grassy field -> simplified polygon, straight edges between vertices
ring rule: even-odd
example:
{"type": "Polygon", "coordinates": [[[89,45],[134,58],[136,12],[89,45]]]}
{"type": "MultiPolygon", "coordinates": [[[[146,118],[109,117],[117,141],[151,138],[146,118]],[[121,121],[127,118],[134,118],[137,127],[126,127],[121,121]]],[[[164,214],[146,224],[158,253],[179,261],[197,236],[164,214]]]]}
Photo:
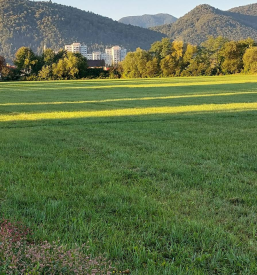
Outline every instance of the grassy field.
{"type": "Polygon", "coordinates": [[[33,229],[38,240],[58,240],[67,245],[89,242],[92,254],[106,253],[120,271],[130,269],[132,274],[146,275],[165,274],[257,274],[257,76],[216,77],[128,80],[109,80],[0,83],[0,191],[1,215],[24,223],[33,229]]]}

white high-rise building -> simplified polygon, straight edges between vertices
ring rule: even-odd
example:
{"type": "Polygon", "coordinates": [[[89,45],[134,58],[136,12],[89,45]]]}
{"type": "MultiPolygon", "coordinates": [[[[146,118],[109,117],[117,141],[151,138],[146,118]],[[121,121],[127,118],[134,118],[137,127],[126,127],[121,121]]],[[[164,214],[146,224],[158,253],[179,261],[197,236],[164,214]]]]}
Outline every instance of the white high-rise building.
{"type": "Polygon", "coordinates": [[[103,53],[99,51],[94,51],[93,53],[89,54],[87,50],[87,46],[85,45],[81,45],[81,43],[74,43],[70,45],[65,45],[65,49],[69,52],[76,53],[80,53],[89,60],[104,60],[106,65],[107,66],[116,65],[120,62],[124,60],[127,54],[127,50],[122,48],[119,46],[113,46],[115,47],[105,49],[105,53],[103,53]]]}
{"type": "Polygon", "coordinates": [[[87,54],[86,57],[88,60],[93,60],[93,54],[87,54]]]}
{"type": "Polygon", "coordinates": [[[113,61],[112,56],[112,49],[105,49],[104,60],[105,60],[105,64],[108,66],[112,65],[113,62],[112,59],[113,61]]]}
{"type": "Polygon", "coordinates": [[[70,45],[65,45],[65,50],[67,50],[69,52],[75,53],[79,53],[83,55],[85,57],[87,57],[87,46],[85,45],[81,45],[81,43],[74,43],[70,45]]]}
{"type": "Polygon", "coordinates": [[[100,52],[93,52],[92,54],[93,60],[101,60],[102,58],[101,59],[102,53],[100,52]]]}
{"type": "Polygon", "coordinates": [[[105,50],[106,56],[106,57],[105,61],[107,65],[115,65],[124,60],[127,54],[127,50],[125,49],[123,49],[119,46],[115,46],[113,47],[105,50]]]}
{"type": "Polygon", "coordinates": [[[113,46],[115,47],[112,47],[112,54],[113,60],[113,64],[119,64],[117,63],[121,62],[121,47],[117,46],[113,46]]]}

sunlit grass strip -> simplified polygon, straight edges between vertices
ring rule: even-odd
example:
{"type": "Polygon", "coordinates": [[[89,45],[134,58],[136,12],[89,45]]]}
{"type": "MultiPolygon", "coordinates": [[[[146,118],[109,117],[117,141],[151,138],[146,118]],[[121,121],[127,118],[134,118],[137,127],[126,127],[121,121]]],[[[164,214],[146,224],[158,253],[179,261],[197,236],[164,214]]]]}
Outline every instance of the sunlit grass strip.
{"type": "Polygon", "coordinates": [[[12,115],[0,115],[0,121],[4,122],[17,121],[32,121],[41,120],[64,119],[89,118],[92,117],[108,117],[131,116],[151,115],[156,114],[177,114],[181,113],[202,112],[208,112],[231,111],[242,111],[257,110],[257,103],[234,103],[230,104],[211,104],[195,105],[172,107],[160,107],[138,108],[118,109],[114,110],[92,111],[63,112],[57,112],[35,113],[32,114],[24,113],[12,115]]]}
{"type": "Polygon", "coordinates": [[[80,101],[74,101],[54,102],[43,102],[23,103],[6,103],[0,104],[0,106],[29,106],[48,105],[52,105],[73,104],[77,104],[98,103],[118,102],[127,101],[137,101],[158,100],[172,99],[189,98],[194,98],[209,97],[230,96],[240,95],[253,94],[257,94],[257,92],[233,92],[229,93],[209,94],[184,95],[178,96],[165,96],[134,98],[130,98],[110,99],[100,100],[80,101]]]}

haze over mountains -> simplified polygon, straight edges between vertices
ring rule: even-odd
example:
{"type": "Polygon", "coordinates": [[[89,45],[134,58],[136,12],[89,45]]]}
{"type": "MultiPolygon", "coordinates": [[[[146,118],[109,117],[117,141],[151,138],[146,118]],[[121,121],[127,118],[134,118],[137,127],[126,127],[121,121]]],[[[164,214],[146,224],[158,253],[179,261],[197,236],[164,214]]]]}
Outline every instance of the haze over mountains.
{"type": "Polygon", "coordinates": [[[162,14],[151,15],[147,14],[140,16],[132,16],[124,17],[119,20],[119,22],[126,24],[128,24],[145,28],[153,27],[162,25],[167,24],[173,23],[177,21],[177,18],[169,14],[165,14],[161,13],[162,14]]]}
{"type": "Polygon", "coordinates": [[[195,44],[199,44],[206,40],[208,36],[212,35],[215,36],[222,36],[232,40],[239,40],[251,37],[257,41],[257,4],[250,5],[234,8],[228,11],[222,11],[211,6],[207,5],[202,5],[198,6],[184,16],[178,19],[175,23],[151,28],[151,29],[162,32],[172,39],[175,40],[181,40],[195,44]]]}

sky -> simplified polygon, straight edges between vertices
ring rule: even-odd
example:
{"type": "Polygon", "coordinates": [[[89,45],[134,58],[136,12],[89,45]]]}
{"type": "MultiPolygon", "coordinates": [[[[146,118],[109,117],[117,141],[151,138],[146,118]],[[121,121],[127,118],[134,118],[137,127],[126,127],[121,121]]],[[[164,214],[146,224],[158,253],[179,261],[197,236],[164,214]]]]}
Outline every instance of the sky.
{"type": "Polygon", "coordinates": [[[208,4],[222,10],[227,10],[234,7],[246,5],[256,3],[257,0],[247,1],[249,0],[181,0],[116,0],[52,0],[53,4],[54,3],[62,4],[79,8],[83,10],[90,11],[113,19],[118,20],[123,17],[127,16],[148,14],[167,13],[172,15],[176,17],[180,17],[184,15],[191,10],[196,6],[200,4],[208,4]]]}

